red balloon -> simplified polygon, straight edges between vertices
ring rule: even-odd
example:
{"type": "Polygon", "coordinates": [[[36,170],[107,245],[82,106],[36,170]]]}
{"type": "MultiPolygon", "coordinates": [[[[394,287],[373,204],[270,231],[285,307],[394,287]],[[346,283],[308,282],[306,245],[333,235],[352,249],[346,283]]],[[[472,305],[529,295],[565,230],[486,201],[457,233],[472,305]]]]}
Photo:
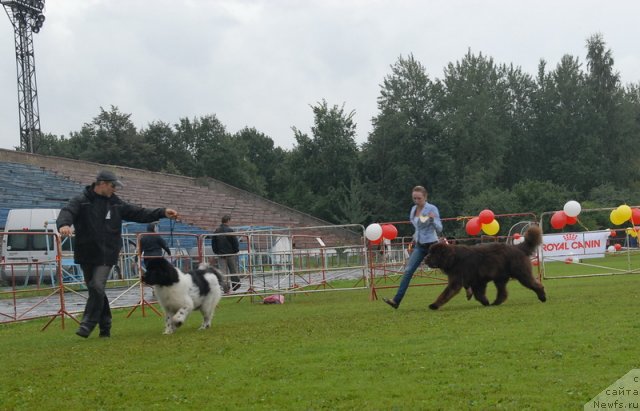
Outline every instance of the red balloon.
{"type": "Polygon", "coordinates": [[[468,234],[472,236],[478,235],[481,231],[482,225],[480,222],[479,217],[472,217],[467,223],[465,228],[467,233],[468,234]]]}
{"type": "Polygon", "coordinates": [[[617,251],[621,250],[622,247],[621,244],[615,244],[615,246],[614,246],[616,250],[617,251]]]}
{"type": "Polygon", "coordinates": [[[480,212],[478,217],[481,224],[489,224],[493,221],[495,217],[494,213],[490,210],[489,209],[485,209],[480,212]]]}
{"type": "Polygon", "coordinates": [[[615,230],[611,230],[610,232],[610,236],[612,237],[616,237],[617,234],[615,230]]]}
{"type": "Polygon", "coordinates": [[[513,236],[514,240],[515,238],[516,240],[521,238],[521,234],[517,233],[516,232],[513,236]]]}
{"type": "Polygon", "coordinates": [[[370,244],[377,245],[381,243],[383,239],[382,235],[381,237],[376,240],[369,240],[370,244]]]}
{"type": "Polygon", "coordinates": [[[397,229],[394,225],[390,224],[385,224],[383,225],[382,226],[382,237],[389,240],[392,240],[396,238],[398,234],[398,230],[397,229]]]}
{"type": "MultiPolygon", "coordinates": [[[[566,220],[566,224],[571,225],[575,224],[577,221],[577,217],[566,216],[566,220]]],[[[566,213],[564,214],[566,215],[566,213]]]]}
{"type": "Polygon", "coordinates": [[[556,229],[563,229],[567,222],[567,217],[564,211],[558,211],[553,214],[553,215],[550,222],[552,227],[556,229]]]}
{"type": "Polygon", "coordinates": [[[640,224],[640,209],[636,208],[633,208],[632,211],[632,215],[631,219],[634,225],[636,225],[640,224]]]}

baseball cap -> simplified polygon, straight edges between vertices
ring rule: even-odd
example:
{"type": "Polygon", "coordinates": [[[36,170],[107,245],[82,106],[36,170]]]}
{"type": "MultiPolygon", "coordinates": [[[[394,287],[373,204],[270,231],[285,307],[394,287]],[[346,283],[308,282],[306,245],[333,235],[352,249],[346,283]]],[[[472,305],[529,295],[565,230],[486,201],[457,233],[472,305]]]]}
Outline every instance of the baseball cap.
{"type": "Polygon", "coordinates": [[[121,182],[113,172],[107,170],[103,170],[98,173],[96,177],[96,181],[105,181],[114,183],[117,187],[124,187],[123,183],[121,182]]]}

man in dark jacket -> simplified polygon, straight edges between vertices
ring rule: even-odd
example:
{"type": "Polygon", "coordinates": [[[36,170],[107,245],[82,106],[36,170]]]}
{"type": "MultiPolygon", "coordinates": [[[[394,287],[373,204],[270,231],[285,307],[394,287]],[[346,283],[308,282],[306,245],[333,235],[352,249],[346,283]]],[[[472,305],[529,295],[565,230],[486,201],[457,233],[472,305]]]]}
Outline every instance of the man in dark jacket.
{"type": "MultiPolygon", "coordinates": [[[[166,242],[160,235],[144,235],[140,237],[140,249],[143,256],[143,266],[147,267],[146,264],[150,259],[163,256],[163,249],[167,255],[171,255],[171,251],[166,242]]],[[[147,233],[155,233],[157,225],[156,223],[150,223],[147,227],[147,233]]]]}
{"type": "Polygon", "coordinates": [[[221,220],[221,224],[214,232],[214,234],[219,234],[212,237],[212,250],[218,257],[218,262],[219,268],[230,276],[231,288],[234,292],[241,286],[240,279],[238,275],[237,253],[239,252],[239,242],[236,236],[228,234],[234,232],[232,228],[228,224],[231,219],[230,215],[224,215],[221,220]]]}
{"type": "Polygon", "coordinates": [[[107,279],[113,266],[117,263],[121,246],[121,228],[123,220],[144,223],[150,222],[163,218],[177,218],[176,210],[165,208],[152,209],[139,207],[125,202],[115,195],[116,188],[123,186],[114,173],[107,171],[100,171],[95,182],[85,188],[81,194],[73,198],[61,210],[57,219],[57,229],[62,236],[73,235],[72,224],[75,229],[74,261],[81,267],[89,293],[81,323],[75,334],[87,338],[98,323],[100,328],[100,337],[110,337],[112,316],[105,290],[107,279]]]}

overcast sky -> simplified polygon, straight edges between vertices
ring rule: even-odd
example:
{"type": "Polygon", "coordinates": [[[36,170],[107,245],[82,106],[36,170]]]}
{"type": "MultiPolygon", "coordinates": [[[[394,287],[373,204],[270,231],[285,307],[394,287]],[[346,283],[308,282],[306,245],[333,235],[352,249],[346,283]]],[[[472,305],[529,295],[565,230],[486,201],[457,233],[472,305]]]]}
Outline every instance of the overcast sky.
{"type": "MultiPolygon", "coordinates": [[[[358,143],[365,142],[371,129],[371,118],[377,114],[376,100],[383,80],[399,57],[411,54],[425,66],[431,79],[442,78],[445,65],[462,59],[467,50],[494,58],[496,63],[512,63],[533,75],[541,58],[553,69],[565,53],[586,61],[586,38],[600,32],[614,56],[615,66],[624,83],[640,82],[640,0],[598,0],[477,0],[307,0],[46,0],[44,27],[34,37],[37,82],[42,131],[67,136],[98,115],[100,106],[108,109],[112,104],[130,115],[138,130],[157,120],[173,124],[181,118],[215,114],[231,133],[249,125],[271,137],[277,145],[290,150],[295,142],[291,126],[309,134],[314,119],[310,107],[323,99],[356,113],[358,143]]],[[[18,102],[13,27],[3,10],[0,22],[0,149],[19,146],[18,102]]]]}

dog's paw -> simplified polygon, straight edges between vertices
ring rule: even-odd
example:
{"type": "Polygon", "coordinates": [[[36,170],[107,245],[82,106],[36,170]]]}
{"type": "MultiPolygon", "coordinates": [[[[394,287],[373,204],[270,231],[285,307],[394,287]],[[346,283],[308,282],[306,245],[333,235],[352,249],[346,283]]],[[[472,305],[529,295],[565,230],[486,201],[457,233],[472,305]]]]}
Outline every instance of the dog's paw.
{"type": "Polygon", "coordinates": [[[172,321],[175,327],[180,327],[186,320],[187,315],[186,314],[183,310],[179,310],[172,318],[172,321]]]}
{"type": "Polygon", "coordinates": [[[204,330],[210,328],[210,324],[202,324],[199,328],[199,330],[204,330]]]}
{"type": "Polygon", "coordinates": [[[170,329],[165,329],[164,333],[162,334],[166,335],[170,335],[174,333],[174,330],[170,329]]]}
{"type": "Polygon", "coordinates": [[[434,310],[438,310],[439,308],[439,306],[434,303],[435,304],[430,304],[428,307],[429,309],[434,310]]]}
{"type": "Polygon", "coordinates": [[[473,292],[471,288],[467,288],[465,289],[466,293],[466,299],[470,301],[473,296],[473,292]]]}

